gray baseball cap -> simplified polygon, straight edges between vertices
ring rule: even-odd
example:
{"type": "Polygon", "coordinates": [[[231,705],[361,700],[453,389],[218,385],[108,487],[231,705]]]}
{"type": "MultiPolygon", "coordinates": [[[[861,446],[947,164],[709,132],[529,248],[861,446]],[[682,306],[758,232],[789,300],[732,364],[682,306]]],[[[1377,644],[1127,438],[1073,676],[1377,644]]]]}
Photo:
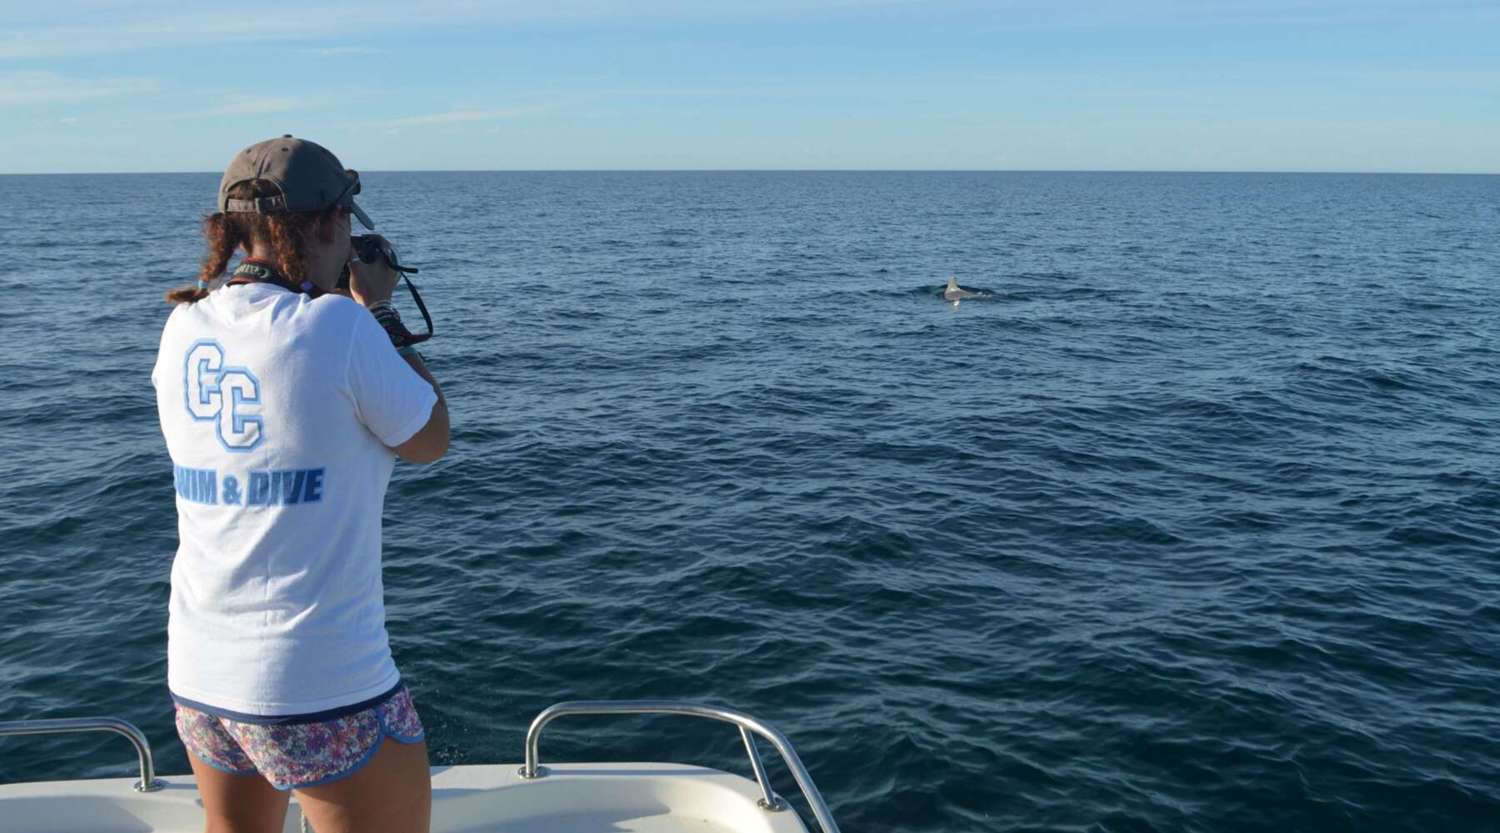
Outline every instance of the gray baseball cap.
{"type": "Polygon", "coordinates": [[[358,172],[344,168],[335,155],[316,143],[286,135],[249,146],[236,155],[224,173],[219,189],[218,204],[220,212],[273,213],[290,212],[294,213],[323,211],[335,205],[348,208],[365,228],[374,230],[374,223],[352,198],[361,191],[358,172]],[[257,179],[269,181],[279,188],[280,194],[254,199],[233,199],[228,196],[229,190],[238,183],[257,179]]]}

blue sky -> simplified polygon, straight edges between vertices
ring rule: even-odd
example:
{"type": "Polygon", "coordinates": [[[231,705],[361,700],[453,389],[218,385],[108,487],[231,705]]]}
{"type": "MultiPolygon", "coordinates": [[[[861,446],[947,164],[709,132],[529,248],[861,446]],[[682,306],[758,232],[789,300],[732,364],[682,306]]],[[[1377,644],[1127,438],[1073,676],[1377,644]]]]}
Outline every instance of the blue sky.
{"type": "Polygon", "coordinates": [[[149,0],[0,0],[0,172],[214,171],[249,142],[287,132],[319,141],[360,169],[1000,169],[1500,172],[1500,4],[1492,0],[1334,0],[1047,2],[1040,0],[558,0],[188,3],[149,0]]]}

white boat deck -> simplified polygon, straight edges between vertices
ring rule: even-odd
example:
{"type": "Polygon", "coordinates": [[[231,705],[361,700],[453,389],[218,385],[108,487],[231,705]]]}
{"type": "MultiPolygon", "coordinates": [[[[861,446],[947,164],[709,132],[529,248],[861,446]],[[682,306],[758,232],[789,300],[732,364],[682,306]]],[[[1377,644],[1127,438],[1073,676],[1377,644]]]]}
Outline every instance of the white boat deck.
{"type": "MultiPolygon", "coordinates": [[[[545,778],[522,780],[519,764],[434,767],[432,833],[687,833],[806,833],[794,810],[767,811],[756,803],[762,794],[754,781],[715,769],[668,763],[548,764],[545,778]]],[[[59,781],[0,785],[0,833],[201,833],[205,822],[192,776],[162,776],[166,788],[146,794],[133,791],[134,778],[59,781]]],[[[287,817],[284,833],[300,832],[301,814],[294,796],[287,817]]]]}
{"type": "MultiPolygon", "coordinates": [[[[553,705],[538,715],[527,732],[524,765],[469,765],[433,768],[432,833],[730,833],[808,833],[801,819],[772,789],[753,736],[769,741],[790,770],[822,833],[840,833],[825,803],[785,734],[747,714],[721,707],[659,701],[576,701],[553,705]],[[755,780],[711,768],[669,763],[540,763],[540,737],[551,721],[567,715],[646,715],[692,716],[737,725],[755,780]]],[[[136,747],[140,777],[0,784],[0,833],[195,833],[204,829],[202,806],[192,776],[156,777],[149,742],[136,726],[116,718],[63,718],[0,723],[0,736],[106,731],[124,736],[136,747]]],[[[284,828],[285,833],[300,833],[303,819],[294,794],[284,828]]]]}

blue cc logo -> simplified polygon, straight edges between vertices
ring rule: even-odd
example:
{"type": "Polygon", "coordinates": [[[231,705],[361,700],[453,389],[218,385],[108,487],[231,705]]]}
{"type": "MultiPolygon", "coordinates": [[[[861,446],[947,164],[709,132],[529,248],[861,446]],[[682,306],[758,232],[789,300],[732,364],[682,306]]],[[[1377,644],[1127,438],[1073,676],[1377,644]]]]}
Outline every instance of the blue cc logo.
{"type": "Polygon", "coordinates": [[[225,366],[225,350],[216,340],[198,340],[187,351],[184,362],[184,391],[186,408],[195,421],[216,421],[216,436],[223,448],[231,452],[247,452],[256,448],[263,440],[263,420],[258,408],[261,403],[259,381],[248,368],[225,366]]]}

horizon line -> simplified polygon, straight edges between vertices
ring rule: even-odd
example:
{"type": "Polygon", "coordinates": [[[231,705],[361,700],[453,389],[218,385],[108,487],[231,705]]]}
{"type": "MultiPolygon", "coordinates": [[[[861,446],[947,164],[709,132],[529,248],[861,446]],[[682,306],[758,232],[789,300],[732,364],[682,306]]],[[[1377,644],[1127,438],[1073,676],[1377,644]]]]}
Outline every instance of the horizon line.
{"type": "MultiPolygon", "coordinates": [[[[1500,176],[1500,171],[1355,170],[1273,169],[1238,169],[1024,168],[461,168],[397,169],[365,168],[361,173],[471,173],[815,173],[1047,173],[1070,174],[1220,174],[1383,176],[1500,176]]],[[[221,175],[222,171],[210,170],[118,171],[85,171],[0,172],[0,176],[147,176],[170,175],[221,175]]]]}

